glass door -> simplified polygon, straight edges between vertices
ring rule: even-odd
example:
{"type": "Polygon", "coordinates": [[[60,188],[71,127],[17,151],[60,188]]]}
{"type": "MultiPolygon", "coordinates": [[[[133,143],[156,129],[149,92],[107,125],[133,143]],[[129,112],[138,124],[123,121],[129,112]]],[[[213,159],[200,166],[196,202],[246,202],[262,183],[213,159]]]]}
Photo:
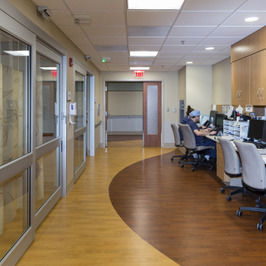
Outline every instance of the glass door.
{"type": "Polygon", "coordinates": [[[37,219],[37,226],[45,217],[47,212],[51,205],[53,206],[61,195],[60,165],[61,161],[60,156],[60,149],[61,139],[59,114],[60,107],[59,100],[59,96],[61,85],[61,56],[38,42],[37,48],[36,61],[36,80],[35,107],[36,111],[35,120],[35,146],[36,151],[34,187],[35,189],[35,196],[34,207],[37,219]]]}
{"type": "MultiPolygon", "coordinates": [[[[17,26],[17,34],[12,35],[4,30],[0,24],[0,93],[0,265],[15,265],[9,255],[16,250],[25,250],[33,239],[30,202],[31,198],[31,185],[33,169],[33,161],[31,135],[31,127],[30,118],[32,113],[31,96],[32,89],[30,85],[30,73],[32,58],[31,48],[34,41],[34,36],[19,25],[14,24],[17,26]],[[23,41],[22,35],[27,41],[23,41]]],[[[0,16],[7,22],[7,28],[12,20],[1,11],[0,16]]]]}
{"type": "Polygon", "coordinates": [[[85,168],[86,164],[86,76],[77,71],[75,71],[75,98],[77,111],[77,115],[75,117],[75,134],[74,154],[75,158],[74,160],[75,166],[74,164],[75,174],[75,181],[76,181],[83,171],[85,168]]]}

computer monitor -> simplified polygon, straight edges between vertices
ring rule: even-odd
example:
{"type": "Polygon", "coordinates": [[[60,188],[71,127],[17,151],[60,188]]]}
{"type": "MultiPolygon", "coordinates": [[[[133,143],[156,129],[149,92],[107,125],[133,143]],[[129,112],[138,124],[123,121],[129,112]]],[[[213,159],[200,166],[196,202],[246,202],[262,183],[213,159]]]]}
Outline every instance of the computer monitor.
{"type": "Polygon", "coordinates": [[[209,119],[210,123],[215,126],[216,122],[216,116],[218,112],[213,110],[209,112],[211,113],[210,114],[209,119]]]}
{"type": "Polygon", "coordinates": [[[217,114],[216,117],[216,121],[215,125],[217,128],[221,128],[222,130],[223,126],[223,120],[227,117],[223,114],[217,114]]]}
{"type": "Polygon", "coordinates": [[[266,122],[265,120],[261,120],[251,119],[250,121],[248,133],[248,138],[250,138],[252,139],[266,141],[266,122]]]}

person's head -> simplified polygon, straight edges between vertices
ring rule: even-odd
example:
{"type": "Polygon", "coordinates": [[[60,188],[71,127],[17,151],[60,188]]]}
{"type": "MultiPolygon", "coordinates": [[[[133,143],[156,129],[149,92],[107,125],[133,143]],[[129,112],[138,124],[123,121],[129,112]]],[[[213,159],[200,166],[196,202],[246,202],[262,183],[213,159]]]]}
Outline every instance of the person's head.
{"type": "Polygon", "coordinates": [[[188,104],[186,114],[187,116],[193,111],[195,110],[189,105],[188,104]]]}
{"type": "Polygon", "coordinates": [[[190,112],[189,117],[190,115],[191,120],[193,120],[195,122],[199,122],[200,118],[200,111],[198,110],[192,110],[194,111],[190,112]]]}

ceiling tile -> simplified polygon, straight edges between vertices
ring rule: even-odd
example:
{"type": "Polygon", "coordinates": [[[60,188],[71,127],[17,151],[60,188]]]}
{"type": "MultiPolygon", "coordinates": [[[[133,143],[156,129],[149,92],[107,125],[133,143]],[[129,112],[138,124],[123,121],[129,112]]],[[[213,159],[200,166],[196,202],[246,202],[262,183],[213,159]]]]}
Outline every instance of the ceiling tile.
{"type": "Polygon", "coordinates": [[[180,26],[184,25],[189,26],[217,26],[223,22],[231,13],[229,12],[202,12],[196,11],[194,12],[182,12],[178,18],[175,23],[175,25],[180,26]]]}
{"type": "Polygon", "coordinates": [[[89,26],[82,25],[82,28],[88,36],[105,36],[105,37],[109,36],[118,37],[122,37],[126,36],[126,28],[123,26],[101,26],[97,27],[89,26]]]}
{"type": "MultiPolygon", "coordinates": [[[[104,25],[112,26],[116,25],[118,26],[122,26],[125,24],[125,20],[124,13],[123,11],[101,11],[93,11],[91,12],[87,12],[91,17],[91,26],[106,26],[104,25]]],[[[77,13],[76,11],[75,14],[77,13]]]]}
{"type": "Polygon", "coordinates": [[[168,33],[170,29],[170,27],[164,26],[128,26],[128,35],[131,36],[155,36],[153,37],[162,36],[166,36],[168,33]]]}
{"type": "Polygon", "coordinates": [[[128,44],[131,46],[148,46],[152,45],[161,46],[163,43],[165,39],[164,37],[150,38],[152,37],[129,37],[128,40],[128,44]]]}
{"type": "Polygon", "coordinates": [[[239,9],[240,10],[252,12],[250,11],[259,11],[266,10],[266,1],[264,0],[250,0],[246,1],[239,9]]]}
{"type": "Polygon", "coordinates": [[[202,38],[203,37],[197,37],[193,38],[187,37],[168,37],[165,42],[164,45],[168,46],[169,45],[182,45],[183,42],[185,46],[186,45],[192,46],[196,45],[201,42],[202,38]]]}
{"type": "Polygon", "coordinates": [[[238,41],[239,41],[239,37],[208,37],[206,38],[200,42],[200,45],[211,46],[229,46],[233,44],[238,41]]]}
{"type": "Polygon", "coordinates": [[[113,37],[115,38],[110,37],[110,38],[94,36],[90,36],[90,39],[93,44],[98,45],[122,45],[126,46],[127,44],[127,39],[125,38],[117,38],[113,37]]]}
{"type": "Polygon", "coordinates": [[[221,36],[234,37],[239,37],[242,39],[243,36],[247,36],[256,31],[260,28],[258,27],[251,27],[253,26],[247,27],[234,27],[226,26],[222,26],[213,31],[212,34],[209,36],[218,36],[223,37],[221,36]]]}
{"type": "Polygon", "coordinates": [[[169,36],[178,37],[184,36],[193,37],[204,37],[209,35],[215,28],[216,27],[199,27],[183,26],[174,26],[171,30],[169,34],[169,36]]]}
{"type": "Polygon", "coordinates": [[[175,20],[178,13],[179,12],[173,11],[157,11],[155,16],[155,13],[151,11],[128,11],[127,14],[127,25],[130,26],[159,26],[157,25],[164,26],[172,26],[175,20]]]}
{"type": "Polygon", "coordinates": [[[70,0],[64,0],[64,1],[68,7],[72,10],[107,10],[105,11],[112,10],[123,10],[125,9],[126,1],[122,0],[113,0],[109,1],[103,0],[92,1],[84,0],[74,0],[76,1],[70,0]]]}
{"type": "Polygon", "coordinates": [[[184,10],[197,11],[202,10],[200,11],[207,10],[213,10],[222,11],[235,10],[241,6],[246,0],[210,0],[188,0],[185,4],[184,9],[183,7],[184,10]]]}

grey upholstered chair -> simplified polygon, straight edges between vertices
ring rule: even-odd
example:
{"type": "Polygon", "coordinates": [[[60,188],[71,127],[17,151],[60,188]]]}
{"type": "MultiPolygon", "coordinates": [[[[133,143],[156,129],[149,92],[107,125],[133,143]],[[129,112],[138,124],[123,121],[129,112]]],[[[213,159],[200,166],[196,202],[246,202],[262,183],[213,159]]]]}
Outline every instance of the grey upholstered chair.
{"type": "Polygon", "coordinates": [[[254,144],[250,143],[246,143],[235,140],[234,141],[241,159],[242,167],[242,178],[243,186],[246,187],[248,193],[253,195],[257,198],[256,203],[257,203],[256,207],[240,207],[236,214],[241,217],[243,211],[247,211],[260,212],[264,214],[260,219],[256,229],[263,230],[263,222],[266,217],[266,205],[260,201],[260,197],[259,197],[251,191],[264,192],[265,194],[266,188],[266,170],[264,162],[259,152],[254,144]]]}
{"type": "MultiPolygon", "coordinates": [[[[177,128],[176,124],[172,123],[171,126],[173,132],[175,145],[177,147],[181,147],[183,146],[180,136],[178,126],[177,128]]],[[[182,160],[186,158],[186,155],[182,154],[184,155],[175,155],[171,157],[172,162],[174,159],[175,158],[179,158],[181,159],[177,162],[181,163],[182,160]]]]}
{"type": "Polygon", "coordinates": [[[226,198],[226,200],[230,201],[232,195],[244,192],[244,188],[243,187],[241,178],[242,172],[240,160],[239,156],[236,151],[232,144],[229,140],[222,137],[220,137],[219,140],[223,152],[224,162],[224,171],[230,178],[230,185],[226,186],[228,185],[223,186],[220,191],[223,193],[225,192],[225,189],[235,189],[231,192],[230,192],[226,198]]]}
{"type": "Polygon", "coordinates": [[[207,154],[205,153],[211,149],[212,149],[216,148],[212,146],[197,146],[195,136],[191,129],[189,125],[179,123],[179,126],[182,132],[183,138],[183,144],[186,149],[186,158],[188,158],[190,154],[191,155],[195,154],[196,155],[196,159],[192,161],[190,161],[182,162],[181,167],[183,168],[185,164],[188,164],[193,165],[192,171],[193,171],[198,167],[201,165],[208,166],[211,170],[214,166],[209,162],[204,162],[204,156],[207,154]]]}

